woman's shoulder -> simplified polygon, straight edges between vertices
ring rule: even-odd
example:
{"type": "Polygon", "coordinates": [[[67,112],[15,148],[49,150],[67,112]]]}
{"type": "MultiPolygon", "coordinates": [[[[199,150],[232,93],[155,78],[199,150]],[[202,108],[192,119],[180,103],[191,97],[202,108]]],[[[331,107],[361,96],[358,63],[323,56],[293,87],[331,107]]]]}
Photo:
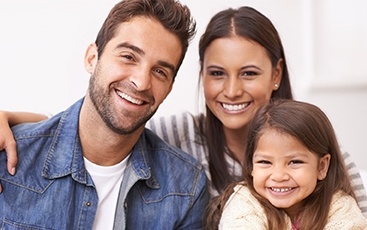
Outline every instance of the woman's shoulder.
{"type": "Polygon", "coordinates": [[[163,125],[163,126],[170,127],[178,126],[180,127],[189,125],[191,126],[195,123],[199,122],[200,118],[201,116],[202,118],[202,114],[195,115],[189,111],[182,111],[182,112],[165,116],[154,116],[147,122],[146,127],[152,129],[156,128],[163,125]]]}

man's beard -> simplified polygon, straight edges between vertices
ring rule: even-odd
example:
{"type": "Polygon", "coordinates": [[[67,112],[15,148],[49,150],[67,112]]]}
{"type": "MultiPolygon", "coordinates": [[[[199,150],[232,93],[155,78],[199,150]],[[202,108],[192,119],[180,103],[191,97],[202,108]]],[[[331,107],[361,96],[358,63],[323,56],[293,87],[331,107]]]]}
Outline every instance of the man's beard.
{"type": "Polygon", "coordinates": [[[99,69],[97,64],[95,75],[94,73],[90,78],[88,93],[95,108],[98,113],[107,126],[116,133],[124,135],[131,134],[142,126],[144,126],[147,121],[154,115],[158,108],[153,111],[146,112],[143,117],[138,117],[134,114],[130,114],[129,110],[122,114],[116,114],[116,111],[113,110],[112,104],[110,98],[111,97],[109,93],[104,91],[103,88],[98,85],[98,79],[99,69]],[[125,116],[124,115],[135,119],[131,122],[129,118],[128,121],[130,123],[123,122],[121,125],[121,118],[119,120],[119,117],[125,116]]]}

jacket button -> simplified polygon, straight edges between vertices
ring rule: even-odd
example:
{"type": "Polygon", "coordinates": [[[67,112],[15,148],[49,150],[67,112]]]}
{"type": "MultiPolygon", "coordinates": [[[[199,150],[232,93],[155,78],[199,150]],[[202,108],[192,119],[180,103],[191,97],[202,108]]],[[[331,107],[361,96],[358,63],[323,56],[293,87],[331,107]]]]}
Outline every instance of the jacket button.
{"type": "Polygon", "coordinates": [[[87,207],[91,206],[91,202],[86,202],[86,206],[89,206],[87,207]]]}

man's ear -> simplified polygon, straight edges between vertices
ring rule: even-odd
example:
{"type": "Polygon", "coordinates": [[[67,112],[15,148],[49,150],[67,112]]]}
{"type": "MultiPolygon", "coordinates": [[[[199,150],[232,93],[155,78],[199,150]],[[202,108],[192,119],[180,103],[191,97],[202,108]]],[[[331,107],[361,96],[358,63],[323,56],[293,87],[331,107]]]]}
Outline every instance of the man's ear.
{"type": "Polygon", "coordinates": [[[84,59],[84,66],[87,72],[91,74],[93,73],[98,60],[98,49],[95,43],[91,44],[90,44],[87,49],[86,52],[84,59]]]}
{"type": "Polygon", "coordinates": [[[327,174],[330,163],[331,156],[330,154],[326,154],[326,155],[321,158],[320,158],[319,162],[318,171],[318,180],[324,180],[327,174]]]}

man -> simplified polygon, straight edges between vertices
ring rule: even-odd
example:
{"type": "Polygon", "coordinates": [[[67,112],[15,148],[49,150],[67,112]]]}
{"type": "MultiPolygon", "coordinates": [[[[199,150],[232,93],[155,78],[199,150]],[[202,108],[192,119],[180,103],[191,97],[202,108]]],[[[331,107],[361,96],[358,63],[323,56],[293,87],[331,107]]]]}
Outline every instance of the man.
{"type": "MultiPolygon", "coordinates": [[[[201,165],[195,160],[180,150],[168,145],[143,126],[150,119],[171,90],[177,72],[185,55],[189,41],[195,33],[195,25],[188,8],[173,0],[126,0],[117,4],[111,11],[98,34],[96,42],[88,47],[85,57],[85,68],[91,75],[89,86],[85,96],[65,111],[41,123],[14,126],[13,131],[17,145],[18,158],[17,173],[13,176],[8,173],[4,167],[0,167],[0,178],[3,188],[0,198],[0,225],[5,229],[20,226],[25,229],[194,229],[202,228],[202,215],[208,200],[205,174],[201,165]]],[[[0,152],[0,164],[6,163],[6,154],[0,152]]]]}

